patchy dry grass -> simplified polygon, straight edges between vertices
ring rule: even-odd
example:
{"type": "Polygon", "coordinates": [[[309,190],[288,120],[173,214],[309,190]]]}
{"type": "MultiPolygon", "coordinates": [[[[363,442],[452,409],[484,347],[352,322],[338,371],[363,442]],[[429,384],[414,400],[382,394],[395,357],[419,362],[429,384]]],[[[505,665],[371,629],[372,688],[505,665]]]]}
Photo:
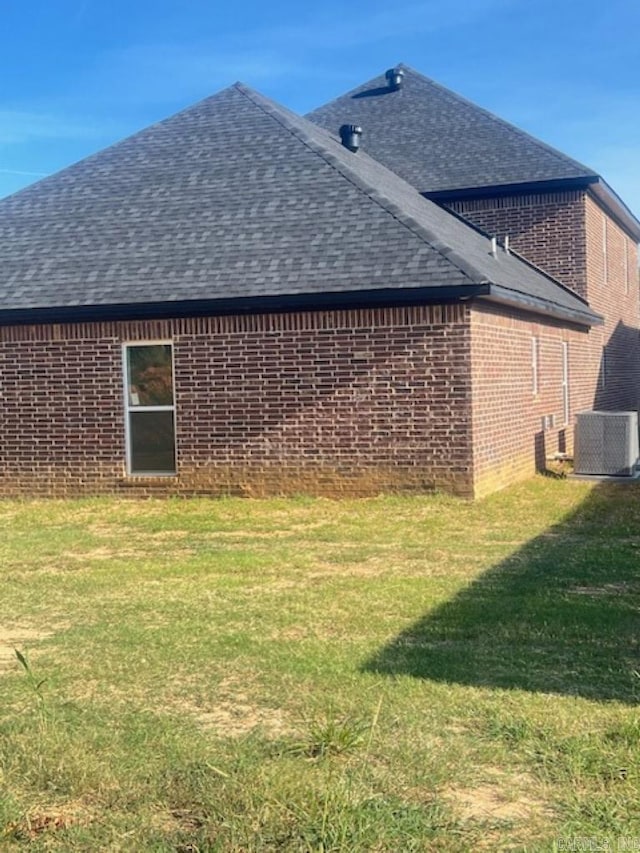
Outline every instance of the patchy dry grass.
{"type": "Polygon", "coordinates": [[[53,501],[0,503],[0,849],[47,851],[363,851],[552,849],[556,839],[589,838],[614,845],[618,838],[640,837],[640,720],[639,712],[640,490],[637,486],[599,488],[543,477],[475,504],[441,496],[332,502],[327,500],[53,501]],[[15,646],[27,654],[35,680],[31,683],[15,657],[15,646]]]}

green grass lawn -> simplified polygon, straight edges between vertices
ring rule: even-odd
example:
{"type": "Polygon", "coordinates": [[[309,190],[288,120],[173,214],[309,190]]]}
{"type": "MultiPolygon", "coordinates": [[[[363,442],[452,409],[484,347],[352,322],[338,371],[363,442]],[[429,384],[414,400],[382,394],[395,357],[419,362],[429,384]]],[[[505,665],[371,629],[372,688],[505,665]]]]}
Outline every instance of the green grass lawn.
{"type": "Polygon", "coordinates": [[[613,845],[640,838],[640,487],[592,487],[568,481],[539,478],[474,504],[443,496],[385,497],[368,500],[111,500],[0,502],[0,850],[85,851],[446,851],[567,849],[573,838],[613,845]]]}

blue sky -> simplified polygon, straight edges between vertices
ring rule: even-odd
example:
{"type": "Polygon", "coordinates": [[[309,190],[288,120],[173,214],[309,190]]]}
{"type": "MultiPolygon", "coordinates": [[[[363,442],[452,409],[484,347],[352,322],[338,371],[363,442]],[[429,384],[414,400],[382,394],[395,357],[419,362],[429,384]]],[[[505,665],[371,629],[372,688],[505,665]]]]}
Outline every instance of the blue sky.
{"type": "Polygon", "coordinates": [[[402,61],[599,171],[638,216],[640,213],[640,4],[635,0],[441,0],[380,2],[303,4],[289,0],[222,2],[214,0],[56,0],[4,0],[0,25],[0,197],[10,193],[208,95],[239,79],[301,114],[402,61]]]}

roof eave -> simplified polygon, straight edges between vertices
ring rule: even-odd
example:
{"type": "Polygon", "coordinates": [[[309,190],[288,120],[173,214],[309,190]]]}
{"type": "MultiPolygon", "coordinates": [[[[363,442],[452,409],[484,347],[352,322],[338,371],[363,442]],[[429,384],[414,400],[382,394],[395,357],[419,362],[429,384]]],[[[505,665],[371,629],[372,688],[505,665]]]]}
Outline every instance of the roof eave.
{"type": "Polygon", "coordinates": [[[489,294],[489,284],[470,284],[466,285],[414,288],[391,288],[356,291],[290,294],[274,296],[242,297],[223,299],[125,303],[0,309],[0,326],[159,319],[240,314],[283,313],[302,311],[402,306],[420,304],[453,302],[470,299],[489,294]]]}
{"type": "Polygon", "coordinates": [[[489,288],[489,292],[482,297],[483,300],[515,308],[570,324],[588,328],[604,324],[604,318],[600,315],[587,309],[583,310],[578,308],[573,309],[497,285],[492,284],[489,288]]]}
{"type": "Polygon", "coordinates": [[[493,284],[482,283],[469,285],[397,289],[383,289],[313,294],[306,293],[278,296],[243,297],[213,300],[194,300],[49,307],[38,307],[0,310],[0,326],[159,319],[240,314],[285,313],[300,311],[406,306],[410,305],[459,302],[477,298],[505,305],[577,325],[589,327],[603,323],[602,317],[587,310],[573,310],[493,284]]]}
{"type": "Polygon", "coordinates": [[[601,180],[596,173],[582,176],[522,182],[461,187],[454,187],[430,191],[421,191],[424,196],[434,201],[450,201],[469,198],[479,198],[525,194],[533,194],[557,191],[578,190],[585,190],[601,180]]]}
{"type": "Polygon", "coordinates": [[[618,224],[626,230],[633,238],[636,242],[640,242],[640,222],[638,219],[617,194],[601,177],[598,181],[593,183],[589,188],[590,191],[611,214],[618,224]]]}
{"type": "Polygon", "coordinates": [[[425,197],[438,203],[474,198],[482,198],[581,190],[592,193],[614,218],[636,241],[640,243],[640,221],[610,186],[598,174],[584,175],[584,176],[537,181],[469,187],[461,187],[421,192],[425,197]]]}

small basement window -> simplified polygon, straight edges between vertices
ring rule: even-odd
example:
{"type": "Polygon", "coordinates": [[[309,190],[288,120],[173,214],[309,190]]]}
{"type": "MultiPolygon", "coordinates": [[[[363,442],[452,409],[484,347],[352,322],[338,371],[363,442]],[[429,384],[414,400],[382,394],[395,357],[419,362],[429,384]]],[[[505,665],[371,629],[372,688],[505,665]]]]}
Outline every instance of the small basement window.
{"type": "Polygon", "coordinates": [[[175,417],[172,344],[167,342],[124,344],[124,353],[126,432],[127,473],[131,475],[174,475],[176,471],[175,417]]]}

